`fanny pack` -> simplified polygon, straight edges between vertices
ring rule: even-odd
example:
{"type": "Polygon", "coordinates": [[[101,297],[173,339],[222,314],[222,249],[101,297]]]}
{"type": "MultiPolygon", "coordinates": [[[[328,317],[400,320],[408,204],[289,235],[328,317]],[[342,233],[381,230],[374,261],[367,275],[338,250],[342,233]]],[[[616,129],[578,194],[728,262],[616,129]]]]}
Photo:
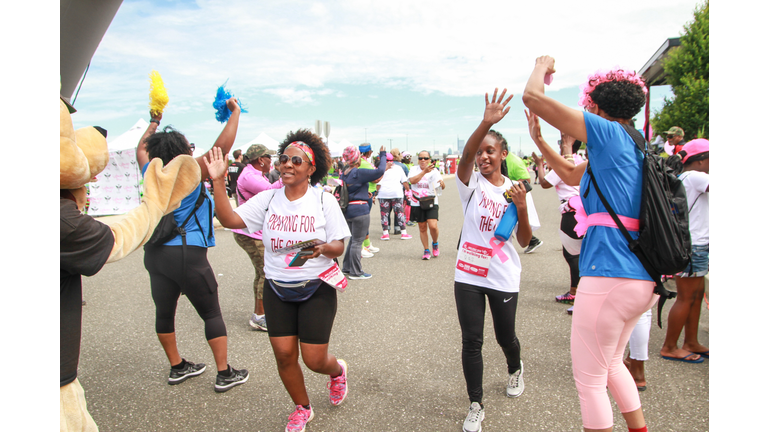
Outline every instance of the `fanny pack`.
{"type": "Polygon", "coordinates": [[[429,196],[427,197],[422,197],[418,198],[419,204],[421,208],[426,209],[432,208],[434,205],[435,196],[429,196]]]}
{"type": "Polygon", "coordinates": [[[309,299],[321,285],[324,282],[320,279],[317,279],[301,281],[282,281],[267,279],[270,286],[280,300],[287,302],[300,302],[309,299]]]}

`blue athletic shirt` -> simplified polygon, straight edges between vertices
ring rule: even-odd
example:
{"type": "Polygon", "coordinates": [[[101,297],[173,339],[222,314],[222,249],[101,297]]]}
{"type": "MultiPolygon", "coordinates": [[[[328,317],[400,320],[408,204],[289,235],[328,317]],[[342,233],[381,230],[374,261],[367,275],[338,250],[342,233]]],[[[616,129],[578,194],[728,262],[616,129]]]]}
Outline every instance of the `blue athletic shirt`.
{"type": "MultiPolygon", "coordinates": [[[[616,214],[636,219],[639,218],[642,186],[642,165],[644,156],[630,136],[619,123],[610,121],[585,111],[584,117],[587,133],[587,146],[589,162],[601,191],[616,214]]],[[[580,276],[614,277],[647,280],[652,280],[636,256],[629,250],[627,241],[619,229],[600,226],[590,226],[583,240],[579,260],[580,276]]],[[[596,181],[585,171],[580,183],[580,193],[586,214],[607,212],[591,182],[596,181]]],[[[632,238],[637,238],[639,233],[630,231],[632,238]]]]}
{"type": "MultiPolygon", "coordinates": [[[[203,247],[211,247],[215,246],[215,240],[214,231],[211,226],[212,222],[212,217],[209,211],[209,202],[213,210],[213,201],[207,191],[204,191],[209,200],[203,202],[196,212],[197,218],[205,233],[201,232],[193,215],[189,220],[185,228],[187,233],[186,238],[187,245],[203,247]],[[211,232],[206,241],[205,235],[211,232]]],[[[182,200],[180,206],[173,213],[176,223],[180,226],[189,215],[196,203],[200,192],[199,188],[204,187],[201,182],[196,189],[182,200]]],[[[180,235],[179,235],[164,244],[166,246],[182,246],[182,240],[180,235]]],[[[142,167],[142,177],[148,166],[148,163],[142,167]]]]}

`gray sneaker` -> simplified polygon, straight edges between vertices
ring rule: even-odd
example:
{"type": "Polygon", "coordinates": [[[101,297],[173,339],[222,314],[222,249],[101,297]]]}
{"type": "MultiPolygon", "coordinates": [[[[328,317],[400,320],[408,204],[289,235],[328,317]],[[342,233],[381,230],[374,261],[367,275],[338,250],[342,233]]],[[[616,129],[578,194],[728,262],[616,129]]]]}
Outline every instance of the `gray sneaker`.
{"type": "Polygon", "coordinates": [[[484,417],[484,408],[477,402],[472,402],[470,406],[469,412],[463,424],[463,432],[481,432],[482,430],[481,422],[483,421],[484,417]]]}
{"type": "Polygon", "coordinates": [[[510,374],[508,382],[506,388],[506,396],[513,398],[518,397],[524,392],[523,369],[523,363],[521,360],[521,366],[519,370],[512,374],[510,374]]]}
{"type": "Polygon", "coordinates": [[[543,241],[539,239],[537,239],[538,241],[534,243],[529,245],[524,251],[525,254],[529,254],[533,252],[537,249],[542,245],[543,245],[543,241]]]}
{"type": "Polygon", "coordinates": [[[197,376],[203,373],[206,369],[206,365],[202,363],[198,364],[195,364],[182,359],[185,363],[184,369],[175,369],[171,368],[168,381],[168,385],[176,385],[181,383],[192,377],[197,376]]]}
{"type": "Polygon", "coordinates": [[[263,331],[267,331],[267,325],[265,316],[258,318],[256,314],[254,313],[250,319],[249,322],[250,326],[257,330],[263,331]]]}

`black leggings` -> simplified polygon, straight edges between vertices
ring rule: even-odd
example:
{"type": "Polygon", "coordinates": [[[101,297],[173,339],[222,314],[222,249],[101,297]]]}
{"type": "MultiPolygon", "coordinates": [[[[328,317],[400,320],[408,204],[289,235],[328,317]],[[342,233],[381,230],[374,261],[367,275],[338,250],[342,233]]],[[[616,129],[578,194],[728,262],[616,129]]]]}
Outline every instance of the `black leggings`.
{"type": "Polygon", "coordinates": [[[454,291],[462,337],[462,365],[470,402],[482,403],[483,391],[482,382],[483,372],[482,352],[486,297],[490,306],[496,339],[506,357],[508,373],[513,373],[521,369],[520,353],[521,349],[519,341],[515,333],[515,317],[518,298],[518,293],[509,293],[462,283],[455,282],[454,291]]]}
{"type": "MultiPolygon", "coordinates": [[[[579,255],[572,255],[566,251],[566,247],[563,247],[563,255],[569,266],[570,272],[570,278],[571,282],[570,287],[577,287],[580,279],[579,264],[579,255]]],[[[575,232],[575,227],[577,223],[575,217],[575,212],[567,212],[562,214],[561,219],[560,230],[570,238],[577,239],[584,238],[578,236],[575,232]]]]}
{"type": "Polygon", "coordinates": [[[224,321],[220,310],[216,280],[207,258],[207,248],[187,245],[184,266],[182,266],[182,246],[145,246],[144,264],[150,276],[152,298],[156,307],[156,333],[163,334],[175,332],[175,316],[178,300],[182,292],[186,295],[200,317],[204,320],[205,336],[207,340],[227,335],[224,321]]]}

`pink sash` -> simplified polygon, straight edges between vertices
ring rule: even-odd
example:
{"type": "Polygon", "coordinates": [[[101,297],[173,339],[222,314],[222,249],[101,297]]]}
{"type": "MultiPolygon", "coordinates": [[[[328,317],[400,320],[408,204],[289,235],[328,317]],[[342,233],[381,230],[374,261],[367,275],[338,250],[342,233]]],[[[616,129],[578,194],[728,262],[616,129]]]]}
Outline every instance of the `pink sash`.
{"type": "MultiPolygon", "coordinates": [[[[584,209],[580,196],[577,195],[570,198],[568,204],[571,208],[575,210],[575,217],[577,224],[574,230],[579,237],[583,236],[586,232],[589,226],[604,226],[618,229],[618,227],[609,213],[596,213],[587,215],[584,209]]],[[[640,224],[639,220],[619,215],[617,216],[628,231],[639,231],[640,224]]]]}

